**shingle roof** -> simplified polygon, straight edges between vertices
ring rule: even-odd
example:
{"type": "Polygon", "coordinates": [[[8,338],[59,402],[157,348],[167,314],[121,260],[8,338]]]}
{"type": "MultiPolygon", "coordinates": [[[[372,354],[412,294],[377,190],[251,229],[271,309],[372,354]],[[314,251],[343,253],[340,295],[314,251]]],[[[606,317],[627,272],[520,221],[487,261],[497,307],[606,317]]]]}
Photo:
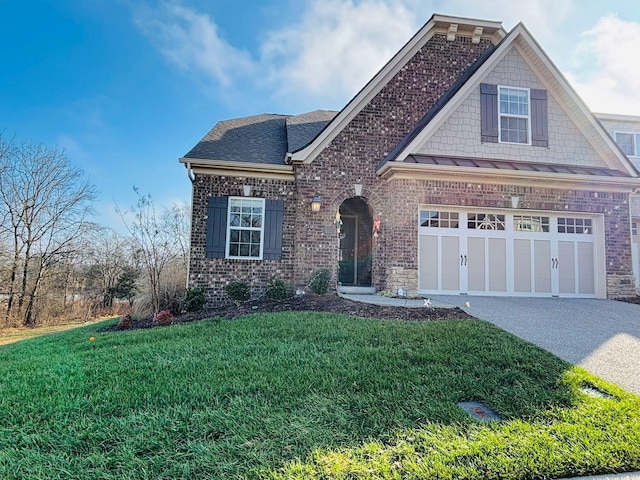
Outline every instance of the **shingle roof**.
{"type": "Polygon", "coordinates": [[[286,121],[288,145],[288,152],[294,152],[301,149],[310,143],[335,116],[338,112],[323,110],[315,110],[315,111],[293,116],[287,117],[286,121]]]}
{"type": "Polygon", "coordinates": [[[317,110],[312,112],[291,116],[275,114],[263,114],[222,121],[216,124],[191,151],[186,154],[185,158],[223,161],[271,164],[284,164],[285,153],[300,149],[312,141],[337,113],[332,111],[317,110]]]}

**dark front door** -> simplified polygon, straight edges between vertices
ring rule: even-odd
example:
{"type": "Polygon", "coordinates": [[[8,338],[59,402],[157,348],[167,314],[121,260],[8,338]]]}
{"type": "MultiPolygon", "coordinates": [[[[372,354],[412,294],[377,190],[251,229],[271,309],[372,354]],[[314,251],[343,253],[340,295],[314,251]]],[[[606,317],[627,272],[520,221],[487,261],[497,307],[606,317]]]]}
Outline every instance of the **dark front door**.
{"type": "Polygon", "coordinates": [[[343,224],[341,228],[340,237],[339,280],[340,284],[345,285],[357,285],[357,233],[358,227],[357,217],[344,215],[342,218],[343,224]]]}

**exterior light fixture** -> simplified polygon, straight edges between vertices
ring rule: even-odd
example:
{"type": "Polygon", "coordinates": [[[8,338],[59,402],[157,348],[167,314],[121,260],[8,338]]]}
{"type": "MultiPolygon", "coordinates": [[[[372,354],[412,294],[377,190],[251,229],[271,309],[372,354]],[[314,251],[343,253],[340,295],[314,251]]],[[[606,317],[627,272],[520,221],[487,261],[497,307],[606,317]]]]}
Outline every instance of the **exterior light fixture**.
{"type": "Polygon", "coordinates": [[[512,208],[517,209],[519,205],[519,200],[521,199],[517,196],[512,196],[511,199],[511,204],[512,208]]]}
{"type": "Polygon", "coordinates": [[[312,200],[311,203],[311,207],[313,212],[318,212],[320,211],[321,203],[321,197],[316,195],[312,200]]]}

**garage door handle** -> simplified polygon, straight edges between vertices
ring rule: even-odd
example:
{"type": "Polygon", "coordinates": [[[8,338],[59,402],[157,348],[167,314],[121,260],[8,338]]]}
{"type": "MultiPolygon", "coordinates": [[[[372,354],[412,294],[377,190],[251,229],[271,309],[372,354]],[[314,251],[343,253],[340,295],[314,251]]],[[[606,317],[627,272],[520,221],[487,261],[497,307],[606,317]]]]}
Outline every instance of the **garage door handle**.
{"type": "Polygon", "coordinates": [[[460,257],[461,261],[460,265],[463,266],[464,264],[464,257],[461,253],[460,257]]]}
{"type": "Polygon", "coordinates": [[[552,269],[557,269],[558,267],[558,260],[559,259],[555,258],[553,259],[552,260],[552,269]]]}

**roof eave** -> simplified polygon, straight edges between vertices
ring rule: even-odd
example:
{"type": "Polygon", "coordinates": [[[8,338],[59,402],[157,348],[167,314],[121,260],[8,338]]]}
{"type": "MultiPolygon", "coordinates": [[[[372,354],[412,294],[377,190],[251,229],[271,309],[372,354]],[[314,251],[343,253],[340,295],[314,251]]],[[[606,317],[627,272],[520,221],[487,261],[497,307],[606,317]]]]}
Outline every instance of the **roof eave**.
{"type": "MultiPolygon", "coordinates": [[[[435,14],[386,64],[352,99],[311,143],[302,149],[291,153],[290,158],[293,163],[311,163],[317,156],[346,126],[357,114],[400,70],[417,52],[420,48],[436,34],[445,34],[449,31],[441,25],[446,24],[473,24],[491,31],[490,37],[495,44],[499,43],[507,34],[502,26],[501,22],[472,19],[435,14]]],[[[460,32],[460,35],[467,35],[469,32],[460,32]]]]}
{"type": "Polygon", "coordinates": [[[201,159],[184,157],[179,159],[179,162],[185,164],[186,168],[192,171],[196,174],[226,176],[253,178],[274,178],[294,181],[295,179],[292,165],[267,164],[252,162],[236,162],[219,160],[201,159]]]}
{"type": "Polygon", "coordinates": [[[608,177],[596,175],[568,174],[541,172],[503,170],[488,168],[432,165],[398,162],[388,162],[377,169],[377,174],[388,181],[394,179],[420,179],[438,177],[448,177],[454,181],[481,183],[515,184],[548,186],[552,184],[563,185],[575,189],[613,191],[631,193],[640,187],[640,178],[634,177],[608,177]]]}

